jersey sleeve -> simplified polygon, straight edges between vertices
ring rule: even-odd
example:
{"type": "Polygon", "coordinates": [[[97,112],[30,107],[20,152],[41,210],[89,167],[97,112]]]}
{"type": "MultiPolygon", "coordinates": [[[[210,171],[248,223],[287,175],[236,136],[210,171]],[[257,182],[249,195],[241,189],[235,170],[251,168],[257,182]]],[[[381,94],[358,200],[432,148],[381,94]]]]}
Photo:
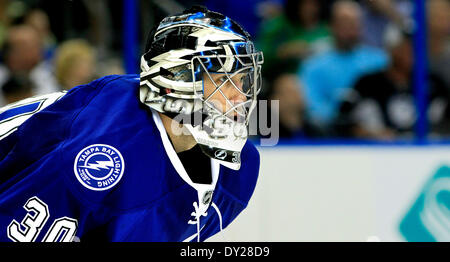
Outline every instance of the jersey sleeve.
{"type": "Polygon", "coordinates": [[[66,225],[70,225],[71,231],[70,237],[74,231],[83,232],[84,229],[94,227],[101,224],[104,220],[101,216],[101,211],[99,217],[92,217],[92,207],[84,205],[66,186],[63,174],[73,169],[73,161],[69,164],[60,161],[60,155],[65,153],[60,150],[62,144],[66,141],[68,132],[73,120],[90,100],[96,96],[98,88],[108,78],[104,78],[85,85],[76,87],[64,94],[43,96],[28,99],[2,109],[3,120],[16,121],[15,125],[8,125],[5,121],[1,130],[13,130],[0,141],[0,241],[34,241],[57,240],[53,234],[66,225]],[[33,218],[35,222],[26,218],[33,218]]]}

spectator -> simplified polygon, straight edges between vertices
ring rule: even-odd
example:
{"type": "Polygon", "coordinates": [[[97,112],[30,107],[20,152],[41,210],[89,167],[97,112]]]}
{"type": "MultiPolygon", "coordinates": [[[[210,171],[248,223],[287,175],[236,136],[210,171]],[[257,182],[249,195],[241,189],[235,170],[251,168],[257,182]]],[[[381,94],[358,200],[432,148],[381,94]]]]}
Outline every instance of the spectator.
{"type": "Polygon", "coordinates": [[[411,17],[412,13],[413,5],[412,1],[408,0],[362,0],[363,28],[362,38],[364,43],[379,48],[383,48],[384,43],[383,39],[386,32],[390,26],[394,26],[408,32],[411,32],[412,21],[411,17]]]}
{"type": "MultiPolygon", "coordinates": [[[[283,5],[284,0],[260,0],[256,5],[256,11],[258,16],[263,20],[268,20],[273,18],[279,15],[283,12],[283,5]]],[[[260,22],[256,25],[259,26],[260,22]]],[[[257,29],[256,27],[255,30],[257,29]]]]}
{"type": "MultiPolygon", "coordinates": [[[[413,63],[412,46],[410,38],[400,34],[390,39],[387,46],[391,55],[392,61],[388,69],[363,76],[356,84],[352,92],[347,97],[346,101],[342,103],[340,116],[337,127],[343,134],[363,138],[390,140],[397,138],[411,138],[414,134],[414,125],[416,121],[416,111],[414,103],[412,72],[413,63]]],[[[429,102],[428,115],[431,126],[431,131],[435,133],[449,133],[449,95],[442,80],[432,75],[429,79],[429,102]]]]}
{"type": "Polygon", "coordinates": [[[44,52],[44,57],[46,60],[50,60],[56,47],[56,40],[50,29],[49,19],[46,13],[39,9],[33,9],[28,12],[25,17],[25,24],[26,24],[34,28],[39,34],[40,39],[42,40],[44,52]]]}
{"type": "MultiPolygon", "coordinates": [[[[274,0],[248,0],[244,1],[238,0],[229,0],[225,1],[221,0],[207,0],[202,3],[211,10],[228,15],[236,20],[240,21],[240,25],[248,31],[252,36],[256,35],[256,31],[259,25],[261,18],[258,12],[258,7],[262,4],[269,4],[265,2],[274,2],[274,0]]],[[[185,4],[184,4],[186,6],[190,6],[185,4]]]]}
{"type": "Polygon", "coordinates": [[[306,104],[307,115],[312,124],[326,133],[331,133],[330,127],[336,118],[341,100],[359,77],[367,73],[379,70],[387,65],[388,59],[385,53],[381,50],[366,46],[360,43],[361,31],[361,12],[359,6],[355,1],[336,1],[332,8],[332,32],[334,40],[333,49],[322,54],[312,57],[306,61],[299,73],[302,82],[304,86],[304,93],[306,104]]]}
{"type": "MultiPolygon", "coordinates": [[[[27,25],[17,25],[9,28],[9,29],[4,50],[4,65],[0,65],[0,85],[2,85],[8,80],[11,75],[23,75],[28,77],[34,86],[32,93],[34,95],[51,93],[58,90],[56,83],[51,70],[51,66],[43,60],[43,52],[41,39],[35,29],[27,25]]],[[[0,94],[0,105],[5,105],[3,94],[0,94]]]]}
{"type": "Polygon", "coordinates": [[[95,78],[95,53],[93,48],[85,40],[70,40],[61,44],[58,49],[55,59],[55,74],[58,82],[61,88],[67,90],[75,86],[88,83],[95,78]]]}
{"type": "Polygon", "coordinates": [[[318,137],[322,136],[319,130],[314,130],[305,117],[305,102],[301,91],[302,87],[297,75],[284,72],[285,65],[284,62],[279,62],[275,68],[270,74],[266,76],[264,85],[268,86],[269,92],[260,95],[260,99],[271,101],[274,100],[279,100],[279,108],[270,108],[270,110],[276,110],[279,121],[279,134],[280,138],[296,138],[318,137]]]}
{"type": "Polygon", "coordinates": [[[291,74],[282,74],[273,81],[273,91],[269,98],[271,100],[279,100],[279,106],[278,111],[280,130],[280,137],[288,138],[295,137],[304,136],[303,114],[304,106],[302,98],[298,90],[299,88],[299,83],[297,77],[291,74]]]}
{"type": "Polygon", "coordinates": [[[257,44],[264,53],[265,61],[265,71],[268,72],[272,70],[279,60],[285,60],[289,61],[289,66],[284,70],[287,72],[295,72],[301,60],[312,54],[319,52],[324,49],[329,41],[329,31],[327,25],[320,21],[320,5],[318,0],[286,0],[285,5],[284,13],[263,23],[257,39],[257,44]]]}
{"type": "Polygon", "coordinates": [[[428,43],[429,47],[429,56],[430,70],[444,79],[449,90],[450,90],[450,5],[448,0],[430,0],[428,3],[428,17],[429,39],[428,43]]]}
{"type": "Polygon", "coordinates": [[[27,76],[15,75],[9,78],[2,87],[1,90],[4,96],[4,97],[6,104],[8,104],[16,102],[26,98],[32,96],[32,91],[33,89],[31,81],[29,80],[27,76]]]}

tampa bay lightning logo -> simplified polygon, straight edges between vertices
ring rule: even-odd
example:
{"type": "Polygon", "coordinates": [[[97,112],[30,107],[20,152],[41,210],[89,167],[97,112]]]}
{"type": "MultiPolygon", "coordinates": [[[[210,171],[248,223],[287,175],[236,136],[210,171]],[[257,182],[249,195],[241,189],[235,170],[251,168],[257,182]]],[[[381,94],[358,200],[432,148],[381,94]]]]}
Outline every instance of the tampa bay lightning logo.
{"type": "Polygon", "coordinates": [[[224,160],[227,156],[227,152],[224,150],[219,150],[215,151],[215,157],[221,160],[224,160]]]}
{"type": "Polygon", "coordinates": [[[123,174],[125,168],[125,164],[122,155],[118,150],[111,146],[103,144],[94,144],[85,148],[79,152],[75,159],[74,168],[75,175],[80,183],[87,188],[98,191],[106,190],[111,188],[119,182],[123,174]]]}

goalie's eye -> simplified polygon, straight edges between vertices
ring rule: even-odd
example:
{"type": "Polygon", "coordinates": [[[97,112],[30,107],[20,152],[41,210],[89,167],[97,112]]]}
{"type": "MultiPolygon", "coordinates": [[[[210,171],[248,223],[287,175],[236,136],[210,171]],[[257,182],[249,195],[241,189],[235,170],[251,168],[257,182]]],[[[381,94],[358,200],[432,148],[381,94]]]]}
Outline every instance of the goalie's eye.
{"type": "Polygon", "coordinates": [[[228,79],[226,75],[222,76],[216,79],[216,83],[220,84],[224,82],[228,79]]]}

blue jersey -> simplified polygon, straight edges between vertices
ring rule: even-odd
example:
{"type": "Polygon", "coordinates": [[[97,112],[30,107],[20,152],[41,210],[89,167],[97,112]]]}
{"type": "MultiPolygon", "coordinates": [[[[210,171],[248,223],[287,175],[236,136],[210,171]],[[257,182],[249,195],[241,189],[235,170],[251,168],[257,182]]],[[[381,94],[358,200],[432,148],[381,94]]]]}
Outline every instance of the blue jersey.
{"type": "Polygon", "coordinates": [[[67,92],[23,100],[0,111],[0,241],[132,241],[186,241],[205,240],[230,224],[247,205],[256,185],[259,169],[259,154],[251,143],[247,142],[242,151],[242,165],[239,171],[230,170],[211,159],[212,184],[197,184],[192,182],[176,153],[157,113],[139,101],[139,75],[115,76],[104,77],[86,85],[76,87],[67,92]]]}

